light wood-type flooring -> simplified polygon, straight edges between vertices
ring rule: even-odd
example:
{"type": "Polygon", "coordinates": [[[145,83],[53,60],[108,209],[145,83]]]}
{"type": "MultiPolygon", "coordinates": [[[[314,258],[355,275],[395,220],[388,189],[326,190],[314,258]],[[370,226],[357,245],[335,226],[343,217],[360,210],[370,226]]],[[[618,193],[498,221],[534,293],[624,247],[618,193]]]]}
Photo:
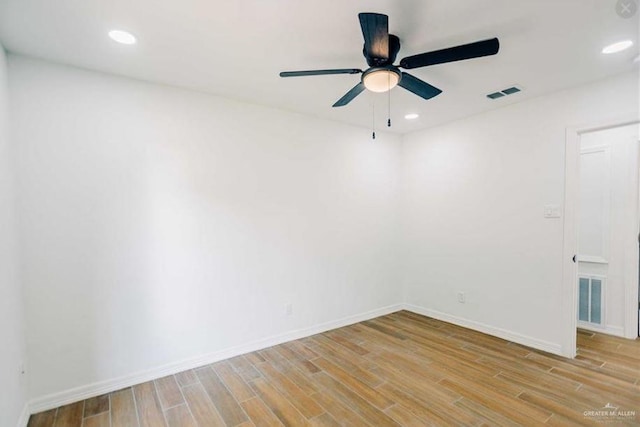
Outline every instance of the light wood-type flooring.
{"type": "Polygon", "coordinates": [[[230,359],[31,416],[30,427],[215,426],[392,426],[463,425],[467,426],[525,425],[601,425],[608,422],[617,425],[640,425],[640,340],[631,341],[578,330],[578,357],[574,360],[565,359],[463,328],[401,310],[396,313],[230,359]]]}

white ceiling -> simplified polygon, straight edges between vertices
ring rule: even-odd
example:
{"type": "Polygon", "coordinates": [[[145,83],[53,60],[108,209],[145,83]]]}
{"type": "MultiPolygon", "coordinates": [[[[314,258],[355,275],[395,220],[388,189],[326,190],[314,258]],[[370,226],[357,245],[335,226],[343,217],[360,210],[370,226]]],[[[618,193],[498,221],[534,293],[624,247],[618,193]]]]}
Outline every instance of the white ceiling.
{"type": "Polygon", "coordinates": [[[281,79],[277,74],[284,70],[339,68],[367,68],[362,53],[363,42],[357,14],[364,11],[389,14],[389,30],[400,37],[403,46],[397,58],[496,36],[501,40],[501,52],[496,56],[411,70],[412,74],[442,89],[444,93],[428,102],[397,87],[391,93],[392,131],[403,133],[450,121],[519,101],[633,69],[638,50],[638,12],[633,18],[623,19],[616,14],[616,0],[381,0],[359,1],[333,0],[238,0],[231,2],[205,0],[0,0],[0,40],[8,51],[91,69],[189,88],[241,100],[369,127],[372,122],[372,104],[376,105],[376,127],[385,128],[387,115],[387,95],[365,92],[344,108],[331,108],[332,104],[359,81],[359,75],[339,75],[281,79]],[[131,31],[140,41],[131,47],[117,44],[107,38],[107,32],[115,28],[131,31]],[[632,39],[636,44],[630,51],[606,56],[600,53],[603,46],[622,39],[632,39]],[[521,84],[525,92],[495,101],[487,100],[485,94],[514,85],[521,84]],[[422,117],[410,122],[402,118],[408,112],[418,112],[422,117]]]}

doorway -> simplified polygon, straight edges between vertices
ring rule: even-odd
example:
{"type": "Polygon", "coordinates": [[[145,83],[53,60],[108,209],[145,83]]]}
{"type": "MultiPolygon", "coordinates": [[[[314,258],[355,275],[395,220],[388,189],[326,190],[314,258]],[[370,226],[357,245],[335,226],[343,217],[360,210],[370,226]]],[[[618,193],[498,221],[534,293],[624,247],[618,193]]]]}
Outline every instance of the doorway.
{"type": "Polygon", "coordinates": [[[566,324],[566,340],[563,346],[563,353],[569,357],[575,357],[577,328],[629,338],[638,338],[638,313],[640,265],[640,256],[638,240],[640,229],[640,159],[639,120],[635,118],[567,131],[565,197],[565,224],[563,307],[566,324]]]}

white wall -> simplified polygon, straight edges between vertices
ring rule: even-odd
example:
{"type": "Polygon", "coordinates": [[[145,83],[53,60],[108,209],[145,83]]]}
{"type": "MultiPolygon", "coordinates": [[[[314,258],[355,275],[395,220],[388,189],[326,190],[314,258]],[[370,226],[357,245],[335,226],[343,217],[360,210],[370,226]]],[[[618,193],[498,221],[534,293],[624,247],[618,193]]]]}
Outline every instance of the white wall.
{"type": "Polygon", "coordinates": [[[25,359],[24,335],[22,301],[22,292],[19,273],[16,226],[16,206],[14,192],[13,152],[9,143],[8,79],[6,56],[3,48],[0,44],[0,426],[16,426],[26,403],[26,382],[20,368],[25,359]]]}
{"type": "Polygon", "coordinates": [[[582,125],[638,111],[637,75],[631,74],[507,107],[402,138],[381,134],[374,143],[368,131],[292,113],[225,100],[211,96],[10,56],[9,61],[13,135],[18,157],[18,186],[31,398],[52,401],[59,392],[121,378],[143,371],[405,302],[417,310],[554,352],[561,352],[562,219],[543,219],[543,205],[563,205],[565,127],[582,125]],[[466,304],[457,303],[456,292],[466,293],[466,304]],[[293,303],[293,316],[285,316],[285,304],[293,303]]]}
{"type": "Polygon", "coordinates": [[[638,112],[638,73],[629,73],[611,79],[510,106],[404,137],[401,167],[403,171],[401,206],[404,227],[405,261],[402,269],[407,301],[419,308],[421,312],[467,325],[555,352],[561,351],[567,325],[563,325],[561,303],[563,256],[563,219],[544,219],[544,205],[562,206],[564,195],[565,132],[568,126],[586,125],[638,112]],[[466,303],[457,303],[457,292],[466,292],[466,303]]]}
{"type": "Polygon", "coordinates": [[[76,387],[93,384],[292,331],[371,311],[402,302],[396,279],[396,187],[400,137],[382,134],[373,142],[367,130],[186,91],[56,65],[11,55],[9,59],[16,142],[19,154],[19,183],[26,311],[31,375],[30,394],[35,399],[76,387]],[[293,316],[285,316],[285,304],[293,303],[293,316]]]}

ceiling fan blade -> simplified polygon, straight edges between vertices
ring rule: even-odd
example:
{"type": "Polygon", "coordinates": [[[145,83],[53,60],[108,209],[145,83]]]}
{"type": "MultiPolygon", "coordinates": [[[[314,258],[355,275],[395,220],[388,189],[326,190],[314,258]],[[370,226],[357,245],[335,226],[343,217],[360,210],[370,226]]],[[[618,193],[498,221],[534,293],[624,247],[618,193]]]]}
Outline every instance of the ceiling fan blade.
{"type": "Polygon", "coordinates": [[[346,74],[357,74],[363,71],[359,69],[327,69],[325,70],[319,70],[297,71],[286,71],[279,73],[280,77],[291,77],[308,76],[323,75],[346,74]]]}
{"type": "Polygon", "coordinates": [[[388,22],[388,16],[383,14],[371,13],[359,13],[359,18],[364,40],[364,51],[367,58],[375,58],[387,60],[389,57],[389,45],[388,22]]]}
{"type": "Polygon", "coordinates": [[[350,90],[331,107],[339,107],[347,105],[351,101],[362,92],[363,92],[365,88],[364,83],[360,82],[350,90]]]}
{"type": "Polygon", "coordinates": [[[475,58],[493,55],[497,54],[499,50],[499,39],[493,38],[468,44],[420,54],[403,58],[400,62],[400,67],[407,69],[411,69],[433,65],[475,58]]]}
{"type": "Polygon", "coordinates": [[[439,89],[411,75],[407,73],[403,72],[400,80],[398,85],[411,92],[427,100],[432,98],[443,92],[439,89]]]}

